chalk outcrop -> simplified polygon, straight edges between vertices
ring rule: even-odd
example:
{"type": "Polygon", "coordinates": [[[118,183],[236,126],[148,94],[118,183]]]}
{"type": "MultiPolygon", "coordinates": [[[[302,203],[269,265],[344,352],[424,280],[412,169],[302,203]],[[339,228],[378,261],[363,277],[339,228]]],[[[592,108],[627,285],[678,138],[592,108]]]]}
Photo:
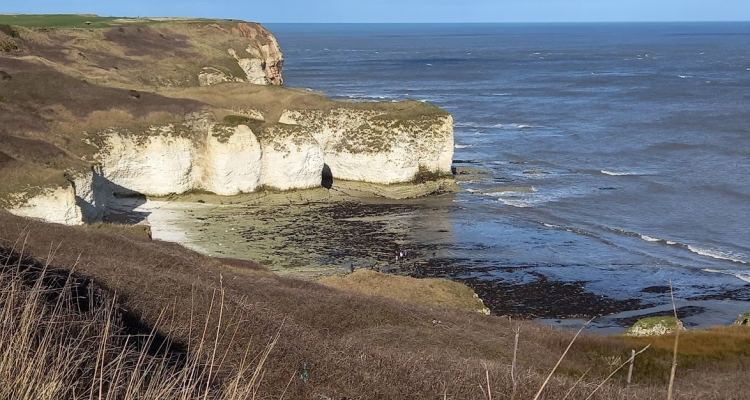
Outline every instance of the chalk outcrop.
{"type": "Polygon", "coordinates": [[[435,182],[435,191],[451,189],[438,178],[450,176],[454,144],[452,116],[438,108],[418,101],[367,103],[337,102],[311,92],[277,87],[282,84],[283,55],[274,36],[259,24],[231,21],[185,20],[126,20],[97,32],[79,29],[57,30],[19,28],[18,52],[0,53],[3,69],[12,79],[2,80],[3,99],[0,103],[0,205],[16,213],[68,225],[103,220],[115,196],[161,196],[203,190],[222,195],[232,195],[270,188],[285,190],[313,188],[332,179],[383,185],[418,183],[426,187],[435,182]]]}
{"type": "Polygon", "coordinates": [[[90,158],[92,170],[77,174],[70,189],[61,188],[34,198],[22,205],[11,209],[14,213],[69,224],[101,220],[107,212],[107,206],[112,197],[133,195],[162,196],[200,190],[226,195],[252,192],[261,187],[270,187],[282,190],[301,189],[321,186],[323,166],[328,165],[334,179],[384,184],[410,183],[421,173],[429,173],[435,176],[449,176],[453,151],[452,119],[448,114],[401,119],[385,118],[382,111],[341,108],[332,110],[285,110],[278,124],[262,125],[259,120],[233,126],[215,121],[211,113],[191,114],[184,123],[149,127],[141,132],[114,127],[87,135],[87,142],[99,150],[90,158]]]}

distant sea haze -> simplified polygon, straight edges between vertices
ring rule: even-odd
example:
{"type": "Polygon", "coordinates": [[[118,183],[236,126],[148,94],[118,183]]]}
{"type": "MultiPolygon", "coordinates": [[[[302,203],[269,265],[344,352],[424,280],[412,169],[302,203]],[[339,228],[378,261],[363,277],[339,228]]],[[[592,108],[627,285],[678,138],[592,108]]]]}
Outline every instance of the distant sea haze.
{"type": "MultiPolygon", "coordinates": [[[[342,99],[363,100],[417,99],[431,102],[448,110],[455,117],[455,165],[482,169],[490,173],[463,183],[450,214],[456,244],[444,251],[447,256],[481,261],[481,266],[498,266],[497,270],[479,273],[496,280],[528,279],[509,271],[518,266],[554,279],[586,282],[586,290],[617,298],[649,298],[644,288],[667,285],[671,280],[680,299],[705,298],[727,292],[743,293],[750,281],[750,27],[750,23],[641,23],[627,24],[268,25],[278,38],[285,56],[285,84],[311,89],[342,99]],[[528,188],[514,191],[503,187],[528,188]]],[[[652,299],[655,303],[664,300],[662,293],[652,299]]]]}

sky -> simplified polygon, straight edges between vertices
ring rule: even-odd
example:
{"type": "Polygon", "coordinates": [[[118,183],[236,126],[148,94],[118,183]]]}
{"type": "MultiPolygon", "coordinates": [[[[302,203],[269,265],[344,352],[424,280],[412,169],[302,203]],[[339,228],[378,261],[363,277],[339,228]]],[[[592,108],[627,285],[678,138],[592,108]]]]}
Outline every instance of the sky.
{"type": "Polygon", "coordinates": [[[172,16],[228,18],[267,23],[303,22],[308,23],[361,23],[384,22],[436,23],[443,22],[612,22],[671,21],[750,21],[750,0],[267,0],[263,1],[219,0],[137,0],[121,1],[87,0],[0,0],[0,13],[91,13],[103,16],[172,16]]]}

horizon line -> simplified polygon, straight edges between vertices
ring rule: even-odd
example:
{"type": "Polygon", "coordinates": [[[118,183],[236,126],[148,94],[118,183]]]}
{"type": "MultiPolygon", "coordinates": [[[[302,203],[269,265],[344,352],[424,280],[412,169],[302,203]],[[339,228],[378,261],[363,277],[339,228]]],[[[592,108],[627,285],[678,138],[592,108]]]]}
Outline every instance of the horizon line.
{"type": "Polygon", "coordinates": [[[93,13],[87,13],[44,13],[40,14],[30,13],[0,13],[0,16],[42,16],[65,15],[89,16],[93,17],[108,18],[143,19],[156,18],[174,18],[197,19],[234,20],[239,21],[255,22],[263,24],[323,24],[336,25],[371,24],[371,25],[382,24],[499,24],[593,24],[616,23],[630,24],[645,23],[743,23],[750,22],[750,20],[603,20],[581,21],[566,20],[554,21],[535,21],[531,20],[525,21],[451,21],[407,22],[380,21],[360,22],[346,22],[324,21],[320,22],[298,21],[260,21],[246,20],[235,18],[228,18],[204,16],[162,15],[152,15],[148,16],[142,15],[133,16],[121,15],[117,16],[111,15],[106,16],[93,13]]]}

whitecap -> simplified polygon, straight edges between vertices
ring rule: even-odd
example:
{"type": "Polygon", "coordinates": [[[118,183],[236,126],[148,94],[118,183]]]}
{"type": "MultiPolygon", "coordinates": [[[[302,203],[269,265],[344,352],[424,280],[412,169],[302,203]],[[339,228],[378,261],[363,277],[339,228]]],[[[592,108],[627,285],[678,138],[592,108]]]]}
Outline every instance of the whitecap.
{"type": "Polygon", "coordinates": [[[600,172],[603,174],[611,176],[633,176],[640,175],[639,173],[633,172],[619,172],[615,171],[601,170],[600,172]]]}
{"type": "Polygon", "coordinates": [[[684,79],[691,78],[694,76],[688,75],[678,75],[678,77],[684,79]]]}
{"type": "Polygon", "coordinates": [[[433,66],[433,64],[429,63],[425,64],[428,66],[433,66]]]}
{"type": "Polygon", "coordinates": [[[641,234],[640,236],[641,238],[642,239],[648,242],[661,242],[662,240],[657,238],[651,237],[650,236],[641,234]]]}
{"type": "Polygon", "coordinates": [[[500,123],[502,124],[497,124],[492,127],[509,130],[515,129],[520,130],[532,128],[535,126],[531,125],[514,123],[508,124],[504,124],[500,123]]]}
{"type": "Polygon", "coordinates": [[[701,269],[705,272],[729,275],[733,276],[743,281],[750,283],[750,272],[746,271],[725,270],[707,269],[701,269]]]}
{"type": "Polygon", "coordinates": [[[529,208],[532,206],[530,202],[517,199],[516,199],[501,198],[497,200],[499,201],[506,205],[519,208],[529,208]]]}
{"type": "Polygon", "coordinates": [[[741,259],[737,256],[729,252],[724,252],[717,250],[706,249],[688,245],[687,248],[692,252],[700,255],[722,260],[731,261],[737,263],[746,264],[750,264],[750,262],[741,259]]]}
{"type": "Polygon", "coordinates": [[[501,96],[499,97],[511,96],[511,93],[493,93],[492,96],[501,96]]]}
{"type": "Polygon", "coordinates": [[[455,144],[455,148],[458,149],[462,149],[474,147],[473,145],[469,145],[455,144]]]}

